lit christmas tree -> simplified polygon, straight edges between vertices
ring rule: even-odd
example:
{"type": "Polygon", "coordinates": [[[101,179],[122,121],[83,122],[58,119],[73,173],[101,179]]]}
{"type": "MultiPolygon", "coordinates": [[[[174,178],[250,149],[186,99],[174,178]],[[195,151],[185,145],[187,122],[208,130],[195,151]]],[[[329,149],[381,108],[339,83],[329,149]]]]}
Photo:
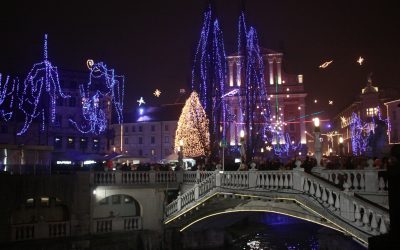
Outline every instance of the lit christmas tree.
{"type": "Polygon", "coordinates": [[[208,156],[210,151],[209,148],[210,135],[208,130],[209,122],[204,109],[202,106],[197,93],[193,91],[189,98],[186,102],[179,119],[176,133],[175,142],[175,149],[183,149],[183,156],[187,157],[191,157],[208,156]]]}

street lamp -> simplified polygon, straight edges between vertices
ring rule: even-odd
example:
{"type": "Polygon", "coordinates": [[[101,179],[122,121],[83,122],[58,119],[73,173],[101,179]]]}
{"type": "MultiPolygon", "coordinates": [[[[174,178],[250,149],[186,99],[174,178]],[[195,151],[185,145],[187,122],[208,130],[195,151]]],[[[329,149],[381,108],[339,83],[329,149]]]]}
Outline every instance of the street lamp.
{"type": "Polygon", "coordinates": [[[339,137],[339,155],[342,156],[343,154],[343,140],[344,142],[343,137],[339,137]]]}
{"type": "Polygon", "coordinates": [[[240,133],[240,143],[241,143],[240,147],[241,163],[244,164],[245,162],[246,155],[245,148],[245,141],[244,137],[245,135],[244,130],[241,130],[240,133]]]}
{"type": "Polygon", "coordinates": [[[318,117],[317,117],[313,119],[314,125],[314,147],[315,153],[314,153],[317,163],[317,168],[321,168],[320,162],[321,160],[322,154],[321,156],[321,151],[320,130],[320,121],[318,117]]]}

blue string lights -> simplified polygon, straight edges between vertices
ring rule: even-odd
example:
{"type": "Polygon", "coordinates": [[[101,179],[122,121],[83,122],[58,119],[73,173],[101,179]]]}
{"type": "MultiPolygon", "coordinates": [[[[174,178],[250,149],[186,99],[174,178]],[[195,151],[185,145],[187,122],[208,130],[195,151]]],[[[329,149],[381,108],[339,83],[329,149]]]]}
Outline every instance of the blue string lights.
{"type": "Polygon", "coordinates": [[[210,121],[209,125],[211,150],[212,155],[211,157],[215,156],[218,150],[218,146],[219,140],[226,136],[226,129],[224,125],[226,117],[226,105],[225,101],[222,97],[225,93],[225,87],[227,71],[225,50],[224,46],[222,30],[220,29],[218,20],[213,15],[211,5],[209,5],[203,16],[203,23],[200,37],[195,54],[192,72],[192,90],[198,93],[202,105],[206,112],[207,117],[210,121]]]}
{"type": "Polygon", "coordinates": [[[93,133],[97,135],[103,133],[106,129],[111,118],[107,117],[109,112],[106,111],[111,109],[111,105],[113,105],[117,118],[119,124],[123,123],[123,109],[124,87],[124,76],[115,75],[114,69],[108,69],[106,65],[102,62],[91,64],[90,70],[89,81],[85,86],[80,84],[80,91],[82,103],[82,114],[83,120],[81,124],[79,124],[72,119],[68,120],[82,133],[93,133]]]}
{"type": "Polygon", "coordinates": [[[67,98],[69,97],[62,92],[59,80],[57,67],[53,66],[48,59],[47,34],[45,34],[44,41],[44,59],[42,62],[34,64],[27,76],[22,87],[22,93],[19,97],[19,109],[24,113],[25,119],[23,127],[16,135],[23,135],[28,130],[34,119],[38,118],[42,120],[42,129],[43,131],[48,118],[50,123],[54,123],[56,114],[56,102],[57,98],[67,98]]]}
{"type": "Polygon", "coordinates": [[[3,82],[2,75],[0,72],[0,115],[6,122],[10,120],[12,118],[13,114],[14,104],[16,103],[14,100],[16,95],[14,95],[18,92],[19,88],[19,78],[11,79],[10,80],[10,76],[6,76],[3,82]]]}

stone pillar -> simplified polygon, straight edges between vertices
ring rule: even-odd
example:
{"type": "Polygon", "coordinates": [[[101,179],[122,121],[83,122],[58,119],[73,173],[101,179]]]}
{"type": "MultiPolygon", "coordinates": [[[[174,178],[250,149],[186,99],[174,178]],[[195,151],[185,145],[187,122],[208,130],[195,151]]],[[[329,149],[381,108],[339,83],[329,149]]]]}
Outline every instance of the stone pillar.
{"type": "Polygon", "coordinates": [[[198,200],[199,198],[199,184],[197,183],[196,182],[194,188],[195,188],[194,192],[195,200],[198,200]]]}
{"type": "Polygon", "coordinates": [[[149,171],[149,182],[153,184],[155,184],[156,180],[156,172],[154,170],[150,170],[152,171],[149,171]]]}
{"type": "Polygon", "coordinates": [[[181,194],[179,191],[177,199],[177,211],[180,211],[182,208],[182,203],[181,194]]]}
{"type": "Polygon", "coordinates": [[[341,192],[339,196],[340,202],[340,216],[350,221],[354,221],[355,219],[355,212],[354,205],[352,201],[351,191],[350,193],[349,191],[349,195],[347,195],[342,192],[341,192]]]}
{"type": "Polygon", "coordinates": [[[233,76],[233,61],[229,60],[228,64],[229,62],[229,86],[231,86],[232,87],[234,83],[233,80],[234,79],[233,76]]]}
{"type": "Polygon", "coordinates": [[[301,166],[301,162],[302,161],[298,160],[295,162],[296,168],[293,169],[293,188],[294,190],[303,191],[304,179],[305,181],[304,174],[304,169],[299,166],[301,166]]]}
{"type": "Polygon", "coordinates": [[[277,64],[277,70],[278,84],[282,84],[281,68],[281,62],[282,62],[281,58],[277,58],[276,62],[277,64]]]}
{"type": "Polygon", "coordinates": [[[221,183],[222,175],[219,170],[216,170],[216,177],[215,175],[216,179],[215,178],[216,182],[216,187],[220,187],[221,185],[221,183]]]}
{"type": "Polygon", "coordinates": [[[273,60],[272,58],[268,58],[269,68],[269,81],[270,85],[273,85],[274,83],[273,68],[273,60]]]}
{"type": "MultiPolygon", "coordinates": [[[[248,171],[249,177],[248,175],[249,181],[249,188],[255,188],[257,185],[257,169],[253,168],[248,171]]],[[[252,162],[251,164],[253,164],[252,162]]]]}

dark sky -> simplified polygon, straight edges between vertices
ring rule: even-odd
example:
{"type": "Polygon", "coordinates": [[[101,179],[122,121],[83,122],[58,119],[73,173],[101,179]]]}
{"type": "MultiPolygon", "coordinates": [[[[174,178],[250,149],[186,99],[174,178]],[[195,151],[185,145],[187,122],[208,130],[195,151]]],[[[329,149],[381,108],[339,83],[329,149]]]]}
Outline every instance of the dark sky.
{"type": "MultiPolygon", "coordinates": [[[[156,1],[152,0],[123,2],[115,1],[63,1],[11,1],[0,1],[0,73],[26,75],[32,64],[42,59],[42,45],[44,32],[49,34],[49,57],[54,64],[61,68],[86,71],[86,59],[91,58],[97,61],[104,61],[118,73],[126,75],[126,109],[137,107],[135,101],[142,95],[149,105],[159,102],[174,102],[174,98],[181,87],[189,86],[194,51],[198,41],[206,0],[184,0],[156,1]],[[162,98],[157,99],[151,94],[158,87],[162,92],[162,98]]],[[[248,23],[256,28],[259,34],[261,46],[283,51],[285,55],[284,67],[288,73],[303,74],[309,102],[316,98],[320,101],[318,105],[310,103],[306,113],[323,110],[328,114],[351,102],[366,83],[368,72],[374,72],[373,79],[376,85],[383,88],[400,86],[400,27],[399,8],[388,1],[287,1],[247,0],[246,5],[246,12],[248,23]],[[321,70],[317,66],[328,60],[335,60],[327,69],[321,70]],[[361,67],[355,62],[359,56],[365,57],[365,64],[361,67]],[[327,99],[332,99],[336,105],[329,106],[327,99]]],[[[237,20],[241,5],[241,0],[216,0],[216,12],[219,17],[224,34],[225,44],[228,54],[236,50],[237,20]]]]}

